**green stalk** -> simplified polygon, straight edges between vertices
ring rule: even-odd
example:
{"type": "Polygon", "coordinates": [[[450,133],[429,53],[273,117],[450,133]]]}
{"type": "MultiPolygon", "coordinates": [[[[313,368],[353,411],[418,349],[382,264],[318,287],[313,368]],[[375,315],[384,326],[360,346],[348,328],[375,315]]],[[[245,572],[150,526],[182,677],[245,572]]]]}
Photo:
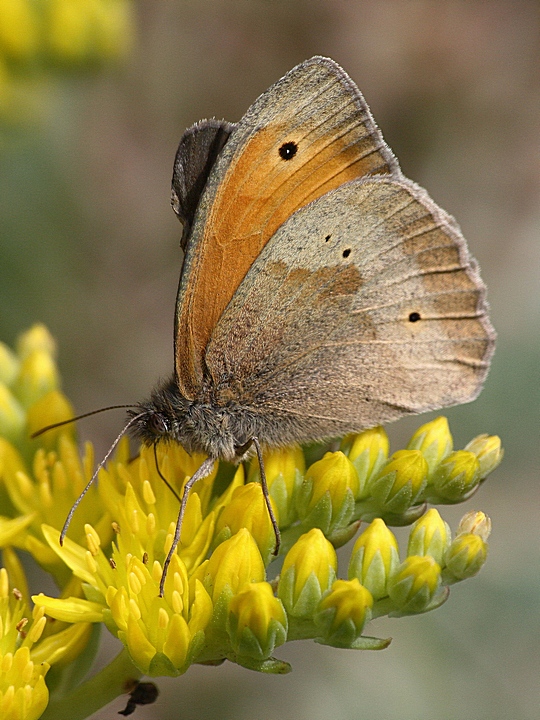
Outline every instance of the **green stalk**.
{"type": "Polygon", "coordinates": [[[40,720],[83,720],[122,694],[129,693],[133,685],[142,675],[132,662],[127,651],[123,649],[117,657],[108,665],[71,693],[62,697],[52,698],[40,720]]]}

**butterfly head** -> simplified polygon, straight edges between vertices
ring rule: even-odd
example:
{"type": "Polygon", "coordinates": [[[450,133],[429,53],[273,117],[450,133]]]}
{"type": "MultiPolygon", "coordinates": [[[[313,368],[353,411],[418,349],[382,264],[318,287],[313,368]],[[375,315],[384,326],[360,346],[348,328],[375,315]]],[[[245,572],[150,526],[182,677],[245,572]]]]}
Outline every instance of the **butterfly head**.
{"type": "Polygon", "coordinates": [[[134,421],[131,427],[131,433],[146,445],[152,445],[164,440],[170,439],[170,424],[167,417],[156,408],[150,407],[149,408],[146,403],[137,407],[137,409],[128,411],[128,417],[134,421]]]}
{"type": "Polygon", "coordinates": [[[174,392],[175,388],[174,384],[169,382],[158,386],[148,400],[141,402],[132,410],[127,411],[131,423],[130,430],[131,434],[146,445],[150,446],[165,441],[171,441],[182,442],[179,431],[182,424],[183,408],[178,398],[178,391],[174,392]]]}
{"type": "Polygon", "coordinates": [[[158,409],[145,402],[133,410],[128,410],[128,417],[132,422],[130,429],[131,434],[146,445],[150,446],[163,441],[172,440],[170,419],[158,409]]]}

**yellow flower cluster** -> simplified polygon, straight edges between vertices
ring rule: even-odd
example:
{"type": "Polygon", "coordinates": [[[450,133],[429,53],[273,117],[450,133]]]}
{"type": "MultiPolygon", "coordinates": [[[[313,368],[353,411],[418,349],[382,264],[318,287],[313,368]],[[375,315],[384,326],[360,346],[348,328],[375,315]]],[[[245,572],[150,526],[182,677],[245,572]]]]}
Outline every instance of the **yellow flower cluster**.
{"type": "Polygon", "coordinates": [[[59,70],[71,70],[81,67],[95,66],[124,58],[131,48],[134,30],[131,0],[47,0],[41,3],[30,0],[0,0],[0,120],[16,120],[25,112],[31,111],[32,107],[25,107],[25,102],[38,88],[40,79],[59,70]]]}
{"type": "Polygon", "coordinates": [[[86,646],[92,627],[87,623],[77,623],[66,628],[62,623],[56,623],[54,627],[47,625],[43,607],[35,606],[31,612],[26,581],[22,567],[15,553],[7,548],[3,554],[4,567],[0,568],[0,717],[4,720],[33,720],[39,718],[48,704],[49,692],[44,678],[52,665],[62,666],[73,661],[86,646]]]}
{"type": "Polygon", "coordinates": [[[93,456],[89,447],[81,460],[69,425],[28,441],[29,432],[71,416],[72,410],[59,390],[52,340],[45,329],[38,325],[22,336],[16,353],[0,345],[0,477],[4,484],[0,541],[28,550],[55,578],[62,589],[61,598],[34,595],[36,617],[48,616],[72,629],[102,622],[121,642],[137,671],[151,676],[180,675],[194,663],[220,664],[225,658],[256,671],[287,673],[289,665],[273,657],[274,650],[288,640],[307,639],[342,648],[381,649],[390,641],[362,635],[369,619],[386,614],[396,616],[433,610],[448,598],[449,585],[476,574],[486,559],[489,518],[476,511],[465,516],[454,536],[436,509],[427,510],[427,503],[445,504],[465,501],[503,458],[498,437],[479,436],[463,450],[455,450],[447,422],[443,417],[419,427],[406,448],[390,455],[387,433],[380,427],[344,439],[338,451],[326,453],[307,468],[300,448],[269,451],[263,454],[271,501],[281,531],[283,563],[278,577],[273,569],[275,538],[262,493],[257,462],[235,468],[224,464],[194,485],[188,500],[179,544],[168,569],[162,597],[159,592],[165,558],[172,544],[183,486],[205,459],[172,444],[140,449],[132,458],[125,437],[79,508],[62,547],[59,534],[69,508],[92,474],[93,456]],[[350,540],[366,522],[352,549],[345,576],[340,577],[335,549],[350,540]],[[389,525],[411,525],[407,548],[401,553],[389,525]],[[177,495],[161,480],[161,473],[176,490],[177,495]]]}

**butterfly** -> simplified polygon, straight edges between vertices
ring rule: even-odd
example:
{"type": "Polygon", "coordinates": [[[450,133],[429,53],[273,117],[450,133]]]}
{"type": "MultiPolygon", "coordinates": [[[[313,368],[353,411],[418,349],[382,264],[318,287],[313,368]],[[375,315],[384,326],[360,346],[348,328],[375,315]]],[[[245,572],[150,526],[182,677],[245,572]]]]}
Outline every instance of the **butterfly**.
{"type": "Polygon", "coordinates": [[[427,192],[402,174],[397,160],[383,138],[360,91],[341,67],[330,58],[314,57],[298,65],[261,95],[237,124],[214,120],[201,121],[184,132],[175,158],[172,185],[172,205],[183,226],[181,244],[184,254],[176,304],[174,331],[174,374],[129,412],[130,433],[149,446],[165,441],[180,443],[188,452],[202,452],[208,456],[185,486],[175,537],[164,567],[161,592],[168,564],[177,545],[189,489],[221,460],[240,462],[253,446],[258,454],[266,500],[278,539],[279,535],[264,483],[262,449],[323,440],[358,431],[407,415],[470,401],[478,395],[488,370],[496,336],[488,318],[484,283],[456,222],[430,198],[427,192]]]}

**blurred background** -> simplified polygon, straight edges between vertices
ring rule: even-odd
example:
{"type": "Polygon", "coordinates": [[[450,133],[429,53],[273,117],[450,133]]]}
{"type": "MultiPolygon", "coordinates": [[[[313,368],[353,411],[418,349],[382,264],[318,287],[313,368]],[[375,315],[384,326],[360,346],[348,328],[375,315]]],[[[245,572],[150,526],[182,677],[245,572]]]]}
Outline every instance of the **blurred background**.
{"type": "MultiPolygon", "coordinates": [[[[257,96],[295,64],[317,53],[334,57],[359,85],[405,174],[427,188],[435,200],[457,218],[481,267],[500,341],[483,395],[474,404],[447,411],[458,448],[481,432],[500,435],[507,452],[503,464],[468,504],[441,512],[454,529],[465,510],[482,509],[493,518],[489,561],[478,577],[452,589],[449,602],[431,615],[372,623],[369,633],[394,640],[383,652],[340,651],[306,642],[289,645],[276,654],[292,663],[294,672],[284,677],[262,676],[228,663],[219,668],[193,667],[183,678],[159,680],[161,694],[156,705],[137,709],[135,718],[165,720],[311,718],[390,720],[499,720],[539,718],[540,544],[539,516],[540,341],[540,5],[537,1],[371,0],[183,0],[175,3],[150,0],[0,0],[0,338],[10,343],[35,321],[45,322],[58,340],[65,390],[79,412],[144,398],[157,380],[172,371],[172,324],[181,256],[179,248],[180,227],[169,205],[172,162],[183,129],[204,116],[238,120],[257,96]]],[[[122,426],[122,413],[110,413],[80,423],[80,436],[95,441],[99,457],[122,426]]],[[[388,428],[395,450],[422,421],[413,418],[388,428]]],[[[123,707],[121,698],[93,719],[111,718],[123,707]]]]}

